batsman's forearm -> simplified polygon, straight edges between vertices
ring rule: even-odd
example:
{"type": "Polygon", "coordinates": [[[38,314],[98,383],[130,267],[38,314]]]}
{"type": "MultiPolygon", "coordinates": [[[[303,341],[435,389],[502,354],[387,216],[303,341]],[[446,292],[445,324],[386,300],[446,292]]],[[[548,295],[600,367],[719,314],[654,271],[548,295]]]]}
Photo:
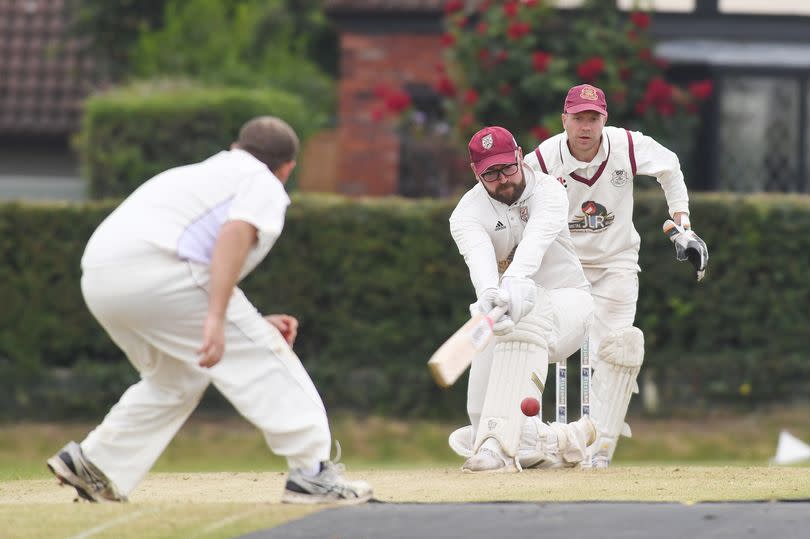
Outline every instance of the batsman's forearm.
{"type": "Polygon", "coordinates": [[[213,316],[224,319],[229,300],[232,294],[245,260],[256,238],[256,229],[251,225],[242,221],[228,221],[222,226],[213,251],[210,269],[210,278],[208,316],[213,316]]]}

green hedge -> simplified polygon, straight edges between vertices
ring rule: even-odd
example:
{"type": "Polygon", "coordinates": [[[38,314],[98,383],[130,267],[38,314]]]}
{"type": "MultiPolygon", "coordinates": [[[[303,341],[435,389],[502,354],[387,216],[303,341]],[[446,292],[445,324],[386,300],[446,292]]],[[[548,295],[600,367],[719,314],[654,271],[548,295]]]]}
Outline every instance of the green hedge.
{"type": "Polygon", "coordinates": [[[89,180],[89,193],[94,198],[117,197],[127,195],[150,177],[168,168],[201,160],[229,146],[235,139],[242,124],[252,117],[268,114],[283,118],[295,129],[302,140],[316,127],[317,118],[299,98],[276,89],[256,90],[200,87],[181,82],[152,82],[134,84],[94,96],[86,100],[81,130],[76,140],[83,176],[89,180]]]}
{"type": "MultiPolygon", "coordinates": [[[[312,195],[294,197],[282,238],[266,260],[243,285],[260,310],[298,315],[302,325],[296,348],[330,408],[404,416],[457,418],[464,415],[465,383],[441,391],[430,380],[425,363],[431,352],[465,320],[472,290],[464,264],[449,235],[447,219],[453,205],[451,201],[355,200],[312,195]]],[[[645,369],[654,376],[666,410],[683,407],[783,402],[810,394],[810,359],[807,352],[810,292],[806,253],[810,251],[810,199],[799,197],[742,197],[697,194],[692,201],[693,224],[710,247],[711,257],[705,282],[696,285],[689,265],[674,263],[674,251],[660,230],[667,212],[660,192],[637,197],[636,222],[643,239],[641,289],[637,325],[644,330],[647,342],[645,369]]],[[[79,260],[86,241],[96,224],[113,208],[108,203],[82,206],[0,206],[0,408],[5,416],[49,418],[101,414],[137,376],[87,312],[79,291],[79,260]]]]}

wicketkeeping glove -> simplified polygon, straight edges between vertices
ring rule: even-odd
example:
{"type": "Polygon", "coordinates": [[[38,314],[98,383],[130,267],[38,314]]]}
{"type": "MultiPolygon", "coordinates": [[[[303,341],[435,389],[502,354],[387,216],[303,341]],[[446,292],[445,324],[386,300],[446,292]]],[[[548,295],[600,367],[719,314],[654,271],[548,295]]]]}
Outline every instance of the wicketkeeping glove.
{"type": "Polygon", "coordinates": [[[668,236],[675,246],[676,258],[679,262],[688,260],[695,268],[697,280],[701,281],[704,277],[709,257],[708,250],[705,242],[686,225],[686,227],[676,224],[671,220],[667,220],[663,226],[664,233],[668,236]]]}

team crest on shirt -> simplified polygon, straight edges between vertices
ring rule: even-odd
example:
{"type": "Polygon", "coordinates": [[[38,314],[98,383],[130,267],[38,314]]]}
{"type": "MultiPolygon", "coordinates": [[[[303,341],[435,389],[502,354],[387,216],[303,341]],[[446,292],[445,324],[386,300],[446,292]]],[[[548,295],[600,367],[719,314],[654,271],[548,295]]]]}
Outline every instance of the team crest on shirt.
{"type": "Polygon", "coordinates": [[[567,189],[568,186],[567,181],[566,179],[562,177],[558,177],[557,180],[563,187],[567,189]]]}
{"type": "Polygon", "coordinates": [[[493,138],[492,134],[487,134],[481,139],[482,147],[486,150],[488,150],[492,148],[493,144],[493,138]]]}
{"type": "Polygon", "coordinates": [[[524,223],[529,221],[529,211],[527,206],[520,206],[519,211],[520,218],[524,223]]]}
{"type": "Polygon", "coordinates": [[[574,218],[569,224],[569,230],[572,232],[602,232],[614,222],[615,214],[608,212],[604,205],[592,201],[586,201],[581,206],[582,214],[574,218]]]}
{"type": "Polygon", "coordinates": [[[613,172],[610,180],[611,184],[616,187],[621,187],[625,185],[630,179],[630,175],[624,170],[617,170],[613,172]]]}

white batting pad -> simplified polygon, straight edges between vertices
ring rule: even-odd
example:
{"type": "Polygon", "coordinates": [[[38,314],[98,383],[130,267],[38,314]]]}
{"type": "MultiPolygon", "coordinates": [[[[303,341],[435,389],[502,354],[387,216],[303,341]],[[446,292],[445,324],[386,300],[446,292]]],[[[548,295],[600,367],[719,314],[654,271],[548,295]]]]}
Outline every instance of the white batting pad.
{"type": "Polygon", "coordinates": [[[613,332],[604,338],[599,349],[600,362],[595,366],[592,383],[592,396],[594,401],[591,416],[598,432],[596,444],[592,450],[595,455],[595,465],[606,466],[613,454],[619,436],[624,431],[625,425],[624,420],[632,394],[637,386],[636,381],[644,356],[644,341],[643,334],[638,328],[629,327],[613,332]]]}
{"type": "Polygon", "coordinates": [[[548,341],[552,331],[553,313],[547,293],[538,286],[537,301],[533,309],[518,322],[513,332],[497,337],[481,418],[478,426],[474,448],[476,453],[486,439],[495,438],[500,444],[505,454],[510,457],[516,457],[522,428],[525,419],[520,408],[520,402],[527,397],[535,397],[541,402],[548,369],[548,341]]]}

